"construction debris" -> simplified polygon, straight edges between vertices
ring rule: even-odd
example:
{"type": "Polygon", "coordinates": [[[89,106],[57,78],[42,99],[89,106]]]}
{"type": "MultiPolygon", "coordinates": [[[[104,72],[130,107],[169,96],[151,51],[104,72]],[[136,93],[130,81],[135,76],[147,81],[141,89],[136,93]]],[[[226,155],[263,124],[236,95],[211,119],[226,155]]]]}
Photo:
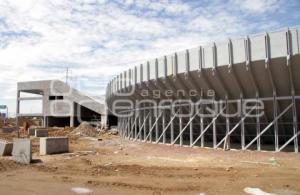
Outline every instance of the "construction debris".
{"type": "Polygon", "coordinates": [[[118,130],[116,129],[111,129],[110,132],[112,135],[118,135],[118,130]]]}
{"type": "Polygon", "coordinates": [[[97,137],[99,133],[96,128],[95,128],[92,126],[87,122],[83,122],[71,133],[74,133],[76,135],[86,136],[93,137],[97,137]]]}

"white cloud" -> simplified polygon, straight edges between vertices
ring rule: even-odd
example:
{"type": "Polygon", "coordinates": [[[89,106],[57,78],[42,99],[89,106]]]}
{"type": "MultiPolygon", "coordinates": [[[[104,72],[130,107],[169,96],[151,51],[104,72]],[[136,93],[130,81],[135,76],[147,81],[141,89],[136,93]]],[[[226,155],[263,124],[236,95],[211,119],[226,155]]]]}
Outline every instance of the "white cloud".
{"type": "Polygon", "coordinates": [[[235,3],[243,9],[247,11],[254,12],[260,12],[260,13],[275,9],[280,8],[280,0],[235,0],[235,3]]]}
{"type": "MultiPolygon", "coordinates": [[[[90,79],[90,83],[105,83],[113,76],[127,68],[149,59],[196,46],[209,41],[224,39],[230,36],[236,36],[268,29],[285,25],[272,15],[268,17],[268,13],[277,9],[280,4],[281,11],[289,9],[280,2],[274,0],[248,1],[229,0],[229,4],[222,1],[203,1],[199,2],[175,1],[127,0],[123,1],[87,0],[83,1],[75,0],[1,0],[0,5],[0,75],[1,81],[0,90],[6,93],[0,97],[0,102],[14,97],[16,82],[27,80],[50,79],[63,79],[66,67],[70,67],[72,72],[73,80],[90,79]]],[[[104,91],[103,84],[99,85],[99,94],[104,91]]],[[[86,91],[94,94],[95,90],[84,87],[86,91]]],[[[11,99],[7,104],[14,106],[15,101],[11,99]]]]}

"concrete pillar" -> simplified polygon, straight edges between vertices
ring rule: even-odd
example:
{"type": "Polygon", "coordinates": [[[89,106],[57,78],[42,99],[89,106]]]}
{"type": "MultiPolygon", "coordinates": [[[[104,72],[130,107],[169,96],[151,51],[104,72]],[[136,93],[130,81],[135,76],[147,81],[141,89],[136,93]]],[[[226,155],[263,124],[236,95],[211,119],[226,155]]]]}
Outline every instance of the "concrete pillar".
{"type": "Polygon", "coordinates": [[[74,116],[70,116],[70,127],[74,127],[74,116]]]}
{"type": "Polygon", "coordinates": [[[43,125],[42,123],[43,127],[47,127],[47,123],[46,119],[47,121],[46,116],[44,116],[43,119],[43,125]]]}
{"type": "Polygon", "coordinates": [[[19,127],[19,123],[18,116],[20,112],[20,99],[19,101],[20,96],[20,92],[18,89],[17,91],[16,106],[16,126],[19,127]]]}
{"type": "Polygon", "coordinates": [[[72,107],[69,109],[71,109],[70,114],[71,112],[70,119],[70,127],[74,127],[74,103],[72,103],[72,107]]]}

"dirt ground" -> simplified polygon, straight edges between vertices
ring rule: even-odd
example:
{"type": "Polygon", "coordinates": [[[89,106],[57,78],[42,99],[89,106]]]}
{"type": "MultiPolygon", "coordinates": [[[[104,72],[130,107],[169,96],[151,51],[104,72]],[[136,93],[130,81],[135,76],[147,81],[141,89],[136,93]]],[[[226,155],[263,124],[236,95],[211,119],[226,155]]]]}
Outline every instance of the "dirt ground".
{"type": "MultiPolygon", "coordinates": [[[[214,194],[222,195],[245,194],[244,189],[248,187],[259,188],[266,192],[276,194],[300,194],[300,155],[293,153],[281,153],[246,151],[239,151],[235,150],[227,151],[204,148],[194,148],[137,142],[121,139],[117,136],[105,133],[99,137],[103,140],[96,138],[70,136],[70,153],[42,156],[38,155],[39,143],[38,138],[33,138],[33,163],[29,165],[15,164],[11,157],[0,157],[0,194],[20,194],[24,195],[41,194],[45,195],[62,194],[75,194],[71,188],[79,187],[91,189],[91,194],[167,194],[203,194],[207,195],[214,194]]],[[[49,132],[51,136],[66,135],[70,130],[53,130],[49,132]]],[[[11,139],[16,134],[5,134],[1,133],[0,138],[11,139]]]]}

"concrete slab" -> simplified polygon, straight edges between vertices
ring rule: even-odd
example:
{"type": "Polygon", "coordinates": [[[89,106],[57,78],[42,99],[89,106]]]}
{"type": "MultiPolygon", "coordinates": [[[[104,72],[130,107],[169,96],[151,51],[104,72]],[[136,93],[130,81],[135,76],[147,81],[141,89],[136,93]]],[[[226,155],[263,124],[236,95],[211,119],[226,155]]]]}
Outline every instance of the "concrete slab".
{"type": "Polygon", "coordinates": [[[14,139],[13,142],[13,150],[12,154],[14,158],[14,159],[17,163],[26,164],[30,164],[30,163],[32,159],[32,153],[31,140],[29,139],[14,139]]]}
{"type": "Polygon", "coordinates": [[[48,130],[44,129],[35,129],[35,137],[48,137],[48,130]]]}
{"type": "Polygon", "coordinates": [[[35,133],[36,129],[47,129],[43,127],[32,126],[34,127],[29,127],[28,130],[28,135],[31,136],[35,136],[35,133]]]}
{"type": "Polygon", "coordinates": [[[37,128],[33,127],[29,127],[28,130],[28,135],[30,136],[34,136],[35,134],[35,129],[37,128]]]}
{"type": "Polygon", "coordinates": [[[40,155],[54,154],[68,152],[69,150],[69,141],[68,137],[48,137],[44,138],[40,138],[40,155]]]}
{"type": "Polygon", "coordinates": [[[8,156],[12,155],[13,143],[11,142],[9,142],[5,140],[0,140],[0,156],[8,156]]]}
{"type": "Polygon", "coordinates": [[[11,133],[18,130],[18,128],[16,127],[3,127],[1,131],[3,132],[1,133],[11,133]]]}

